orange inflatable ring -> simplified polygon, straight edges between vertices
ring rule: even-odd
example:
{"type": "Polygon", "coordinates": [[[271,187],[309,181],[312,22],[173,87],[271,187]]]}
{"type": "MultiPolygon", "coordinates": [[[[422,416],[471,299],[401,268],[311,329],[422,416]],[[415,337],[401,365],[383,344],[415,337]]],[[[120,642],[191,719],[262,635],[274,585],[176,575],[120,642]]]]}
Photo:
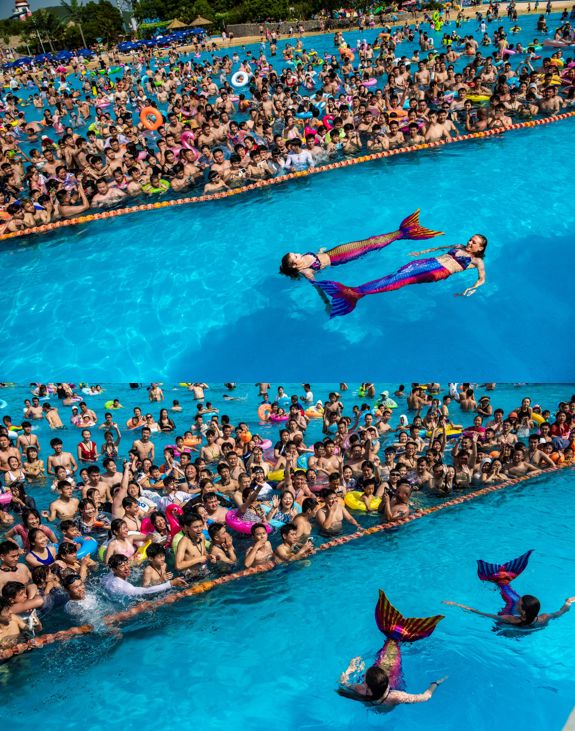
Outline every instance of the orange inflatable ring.
{"type": "Polygon", "coordinates": [[[145,128],[151,131],[157,130],[163,123],[163,118],[161,113],[155,108],[151,106],[147,106],[142,109],[140,113],[140,120],[145,128]]]}
{"type": "Polygon", "coordinates": [[[261,421],[266,421],[269,419],[269,415],[272,409],[271,404],[267,403],[262,403],[258,408],[258,416],[261,421]]]}
{"type": "Polygon", "coordinates": [[[250,442],[252,438],[252,434],[248,431],[243,431],[245,432],[241,432],[240,437],[241,442],[245,444],[250,442]]]}
{"type": "Polygon", "coordinates": [[[132,430],[140,428],[146,424],[146,421],[144,420],[139,421],[137,424],[133,424],[133,419],[131,418],[127,420],[126,425],[129,430],[132,430]]]}
{"type": "Polygon", "coordinates": [[[201,444],[203,442],[202,441],[201,437],[190,437],[192,438],[188,438],[183,441],[184,446],[191,447],[197,446],[201,444]]]}

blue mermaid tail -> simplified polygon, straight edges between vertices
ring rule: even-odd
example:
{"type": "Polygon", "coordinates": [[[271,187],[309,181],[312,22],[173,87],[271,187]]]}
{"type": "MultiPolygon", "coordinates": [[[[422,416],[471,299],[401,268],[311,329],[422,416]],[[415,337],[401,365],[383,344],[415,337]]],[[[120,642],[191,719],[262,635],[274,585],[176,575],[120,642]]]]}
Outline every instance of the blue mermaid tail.
{"type": "Polygon", "coordinates": [[[442,280],[450,276],[451,272],[440,263],[437,258],[428,258],[413,261],[403,266],[396,272],[356,287],[349,287],[334,281],[317,281],[312,284],[331,299],[330,308],[330,318],[345,315],[354,310],[358,300],[367,295],[393,291],[412,284],[430,283],[442,280]]]}
{"type": "Polygon", "coordinates": [[[518,610],[517,606],[521,596],[509,585],[513,580],[522,573],[527,566],[533,548],[517,558],[502,564],[489,563],[481,560],[477,560],[478,566],[478,575],[480,580],[494,583],[498,586],[504,602],[504,607],[499,614],[518,614],[518,610]]]}

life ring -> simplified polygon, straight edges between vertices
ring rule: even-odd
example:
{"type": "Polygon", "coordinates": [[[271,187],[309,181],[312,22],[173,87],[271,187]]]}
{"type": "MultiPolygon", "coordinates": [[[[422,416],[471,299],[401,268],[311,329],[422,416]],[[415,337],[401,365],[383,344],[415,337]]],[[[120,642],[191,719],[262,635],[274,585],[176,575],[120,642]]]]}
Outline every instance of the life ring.
{"type": "Polygon", "coordinates": [[[5,409],[8,405],[6,401],[0,399],[0,409],[5,409]]]}
{"type": "Polygon", "coordinates": [[[364,87],[369,87],[373,86],[377,84],[377,79],[373,77],[372,77],[367,80],[362,82],[361,82],[364,87]]]}
{"type": "Polygon", "coordinates": [[[142,108],[140,115],[140,121],[145,128],[150,131],[156,131],[163,123],[163,118],[160,112],[156,108],[149,106],[142,108]]]}
{"type": "Polygon", "coordinates": [[[305,415],[309,417],[310,418],[322,418],[324,412],[322,407],[314,406],[315,407],[310,407],[305,411],[305,415]]]}
{"type": "Polygon", "coordinates": [[[193,143],[195,139],[194,133],[190,131],[184,131],[181,135],[180,139],[182,146],[186,149],[191,150],[195,149],[193,143]]]}
{"type": "Polygon", "coordinates": [[[231,84],[236,88],[241,88],[247,85],[249,81],[249,74],[244,71],[237,71],[231,78],[231,84]]]}
{"type": "MultiPolygon", "coordinates": [[[[459,429],[451,428],[451,427],[446,429],[446,438],[454,438],[462,434],[462,429],[458,428],[459,429]]],[[[442,433],[441,430],[436,430],[436,437],[442,433]]],[[[427,431],[425,436],[431,437],[431,431],[427,431]]]]}
{"type": "Polygon", "coordinates": [[[0,505],[5,505],[9,504],[12,500],[12,494],[9,492],[5,493],[0,493],[0,505]]]}
{"type": "Polygon", "coordinates": [[[115,406],[114,407],[114,402],[113,400],[109,400],[104,403],[104,407],[107,409],[113,410],[117,410],[123,408],[121,405],[115,406]]]}
{"type": "Polygon", "coordinates": [[[273,447],[272,442],[272,441],[268,439],[264,440],[262,440],[262,441],[258,446],[264,451],[268,450],[273,447]]]}
{"type": "MultiPolygon", "coordinates": [[[[351,509],[362,512],[367,512],[366,506],[364,502],[361,498],[362,492],[360,491],[351,491],[345,494],[344,499],[345,505],[351,509]]],[[[381,498],[373,496],[370,501],[370,505],[369,506],[370,510],[377,510],[381,503],[381,498]]]]}
{"type": "MultiPolygon", "coordinates": [[[[240,517],[236,509],[232,509],[227,511],[225,518],[225,522],[229,527],[238,532],[249,535],[252,527],[255,523],[249,522],[240,517]]],[[[271,526],[267,524],[264,524],[268,534],[272,532],[271,526]]]]}
{"type": "Polygon", "coordinates": [[[280,423],[288,421],[290,415],[284,414],[285,415],[270,414],[269,419],[270,422],[275,423],[280,423]]]}
{"type": "Polygon", "coordinates": [[[271,404],[267,403],[262,403],[258,408],[257,412],[259,417],[261,421],[268,421],[270,413],[272,409],[271,404]]]}
{"type": "Polygon", "coordinates": [[[313,455],[313,453],[309,452],[302,454],[298,456],[297,463],[297,467],[301,468],[302,469],[308,469],[308,464],[310,459],[313,455]]]}
{"type": "Polygon", "coordinates": [[[539,414],[532,412],[531,416],[531,420],[535,422],[536,424],[540,425],[545,422],[545,420],[543,416],[539,414]]]}
{"type": "Polygon", "coordinates": [[[296,114],[296,118],[300,119],[304,119],[304,120],[312,118],[313,114],[310,112],[299,112],[297,113],[296,114]]]}
{"type": "Polygon", "coordinates": [[[201,437],[192,437],[188,438],[183,441],[184,446],[191,447],[197,446],[201,444],[203,442],[202,441],[201,437]]]}
{"type": "Polygon", "coordinates": [[[132,424],[131,426],[132,418],[129,418],[126,423],[126,427],[130,430],[135,430],[145,426],[146,422],[146,421],[142,419],[141,421],[137,422],[137,424],[132,424]]]}
{"type": "Polygon", "coordinates": [[[491,97],[487,95],[475,94],[466,94],[464,98],[473,102],[479,102],[488,101],[492,98],[491,97]]]}

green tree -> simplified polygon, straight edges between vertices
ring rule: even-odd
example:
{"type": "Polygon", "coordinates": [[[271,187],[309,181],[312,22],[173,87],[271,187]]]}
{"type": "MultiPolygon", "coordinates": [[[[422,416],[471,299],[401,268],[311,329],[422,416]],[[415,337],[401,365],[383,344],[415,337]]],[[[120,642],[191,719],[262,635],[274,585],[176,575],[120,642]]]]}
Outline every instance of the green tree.
{"type": "Polygon", "coordinates": [[[78,27],[83,46],[85,47],[86,43],[82,26],[82,22],[84,15],[84,9],[78,0],[60,0],[61,5],[65,11],[65,17],[68,21],[68,25],[72,25],[78,27]]]}

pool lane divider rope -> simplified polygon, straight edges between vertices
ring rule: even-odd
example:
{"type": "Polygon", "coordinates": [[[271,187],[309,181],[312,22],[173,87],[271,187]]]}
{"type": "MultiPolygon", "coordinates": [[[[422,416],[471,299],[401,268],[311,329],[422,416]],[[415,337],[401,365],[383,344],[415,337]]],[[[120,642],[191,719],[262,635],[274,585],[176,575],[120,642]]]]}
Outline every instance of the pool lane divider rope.
{"type": "MultiPolygon", "coordinates": [[[[259,566],[228,574],[212,580],[201,581],[188,588],[167,595],[155,600],[141,602],[127,609],[106,616],[103,620],[106,625],[111,626],[127,621],[139,614],[152,611],[164,606],[175,603],[183,599],[208,592],[218,586],[257,574],[270,572],[279,565],[272,561],[259,566]]],[[[442,510],[459,505],[532,479],[540,478],[541,474],[519,477],[497,485],[488,486],[446,501],[438,505],[418,510],[404,518],[375,526],[343,536],[335,538],[317,547],[316,552],[325,551],[364,537],[391,530],[442,510]]],[[[85,624],[56,632],[39,636],[0,650],[0,660],[5,660],[32,650],[94,632],[95,628],[91,625],[85,624]]],[[[566,469],[572,465],[557,468],[566,469]]]]}
{"type": "Polygon", "coordinates": [[[347,167],[402,154],[440,147],[454,143],[496,136],[508,131],[544,125],[575,117],[575,111],[573,111],[537,120],[516,123],[507,128],[501,128],[452,137],[439,141],[404,147],[349,159],[302,171],[286,174],[267,180],[249,184],[236,189],[193,197],[188,197],[175,200],[164,201],[94,213],[29,228],[22,231],[11,232],[0,235],[0,241],[53,231],[64,227],[77,225],[97,220],[110,218],[157,209],[211,201],[226,198],[283,183],[289,180],[310,176],[339,168],[347,167]]]}

